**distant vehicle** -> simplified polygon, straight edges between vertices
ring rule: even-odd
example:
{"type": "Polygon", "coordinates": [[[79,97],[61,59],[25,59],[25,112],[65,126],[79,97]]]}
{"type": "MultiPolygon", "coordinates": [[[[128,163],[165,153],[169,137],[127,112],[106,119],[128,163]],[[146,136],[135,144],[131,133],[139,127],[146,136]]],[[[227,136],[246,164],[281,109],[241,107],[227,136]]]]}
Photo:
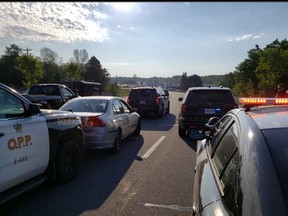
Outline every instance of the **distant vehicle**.
{"type": "Polygon", "coordinates": [[[76,93],[81,96],[87,96],[102,95],[102,84],[100,83],[95,82],[79,81],[75,81],[71,80],[73,81],[64,81],[63,84],[64,84],[74,91],[76,93]]]}
{"type": "Polygon", "coordinates": [[[192,87],[187,90],[184,96],[178,99],[181,103],[178,114],[178,122],[179,124],[178,129],[178,133],[180,137],[185,136],[188,134],[191,139],[198,136],[198,134],[205,129],[205,123],[213,116],[221,117],[228,111],[234,108],[238,107],[233,94],[230,88],[224,87],[211,87],[192,87]]]}
{"type": "Polygon", "coordinates": [[[168,90],[166,89],[164,89],[165,94],[169,97],[170,95],[168,90]]]}
{"type": "Polygon", "coordinates": [[[208,124],[208,133],[201,142],[198,142],[193,195],[193,215],[209,216],[226,215],[236,215],[240,216],[255,215],[288,215],[288,141],[288,107],[287,100],[275,98],[240,98],[244,108],[233,109],[229,111],[219,120],[214,124],[208,124]]]}
{"type": "Polygon", "coordinates": [[[160,87],[134,87],[136,88],[132,88],[129,94],[127,99],[127,103],[132,107],[137,109],[137,112],[141,115],[152,115],[156,114],[157,116],[162,117],[166,114],[170,113],[170,104],[169,95],[165,94],[164,90],[160,87]]]}
{"type": "Polygon", "coordinates": [[[32,103],[12,88],[0,83],[0,174],[0,205],[42,183],[47,180],[52,181],[56,180],[63,182],[71,181],[77,176],[80,168],[80,164],[85,152],[81,119],[73,113],[56,110],[41,110],[38,105],[32,103]]]}
{"type": "Polygon", "coordinates": [[[123,139],[129,136],[139,136],[141,129],[141,120],[140,115],[127,104],[124,100],[119,97],[113,96],[88,96],[84,97],[75,98],[69,101],[60,108],[60,110],[69,110],[81,117],[84,129],[85,142],[87,149],[111,149],[115,153],[119,152],[121,143],[123,139]]]}
{"type": "Polygon", "coordinates": [[[23,96],[32,102],[41,104],[43,109],[57,109],[60,107],[69,100],[73,98],[78,97],[78,95],[65,85],[61,84],[51,83],[43,83],[41,84],[37,84],[33,85],[28,89],[27,93],[23,93],[23,96]]]}

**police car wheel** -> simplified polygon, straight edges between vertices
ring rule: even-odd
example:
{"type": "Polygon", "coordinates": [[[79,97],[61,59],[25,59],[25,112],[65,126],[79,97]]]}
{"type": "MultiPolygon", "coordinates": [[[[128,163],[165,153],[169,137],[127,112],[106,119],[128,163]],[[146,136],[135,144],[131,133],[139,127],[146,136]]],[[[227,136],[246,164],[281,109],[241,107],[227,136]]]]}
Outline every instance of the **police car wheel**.
{"type": "Polygon", "coordinates": [[[63,144],[63,145],[59,146],[58,153],[57,152],[56,171],[56,177],[58,181],[63,182],[67,182],[73,179],[77,176],[78,173],[80,168],[81,156],[80,151],[78,147],[76,142],[72,141],[68,141],[63,144]]]}

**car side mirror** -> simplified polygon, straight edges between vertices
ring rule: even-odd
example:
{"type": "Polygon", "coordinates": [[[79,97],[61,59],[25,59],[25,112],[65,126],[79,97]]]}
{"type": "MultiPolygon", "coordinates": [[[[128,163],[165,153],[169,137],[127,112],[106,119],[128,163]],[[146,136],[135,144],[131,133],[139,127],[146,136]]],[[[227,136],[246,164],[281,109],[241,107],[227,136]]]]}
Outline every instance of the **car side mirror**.
{"type": "Polygon", "coordinates": [[[206,129],[210,131],[213,127],[219,120],[221,118],[217,117],[211,117],[205,125],[206,129]]]}
{"type": "Polygon", "coordinates": [[[40,113],[40,106],[43,106],[40,104],[31,103],[30,105],[29,103],[29,107],[28,109],[25,113],[26,118],[27,117],[40,113]]]}

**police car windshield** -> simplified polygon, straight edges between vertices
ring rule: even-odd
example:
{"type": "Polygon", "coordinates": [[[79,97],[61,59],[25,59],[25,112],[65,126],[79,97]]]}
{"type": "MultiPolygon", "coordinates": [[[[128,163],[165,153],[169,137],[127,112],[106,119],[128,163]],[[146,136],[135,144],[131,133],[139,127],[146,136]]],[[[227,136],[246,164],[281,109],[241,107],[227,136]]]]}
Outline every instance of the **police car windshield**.
{"type": "Polygon", "coordinates": [[[276,129],[262,130],[262,132],[267,141],[268,146],[279,178],[281,185],[283,189],[286,202],[287,202],[288,198],[288,180],[287,182],[288,176],[288,141],[287,143],[288,137],[288,128],[274,128],[276,129]]]}

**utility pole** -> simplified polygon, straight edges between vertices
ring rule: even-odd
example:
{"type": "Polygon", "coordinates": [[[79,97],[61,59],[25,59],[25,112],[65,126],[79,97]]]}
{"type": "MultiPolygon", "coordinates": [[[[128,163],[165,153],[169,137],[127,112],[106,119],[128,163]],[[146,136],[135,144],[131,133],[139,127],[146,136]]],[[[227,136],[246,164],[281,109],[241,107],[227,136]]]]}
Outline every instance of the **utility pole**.
{"type": "Polygon", "coordinates": [[[28,51],[31,51],[33,49],[27,49],[29,48],[25,49],[22,49],[20,50],[25,51],[26,49],[27,55],[28,57],[28,51]]]}

